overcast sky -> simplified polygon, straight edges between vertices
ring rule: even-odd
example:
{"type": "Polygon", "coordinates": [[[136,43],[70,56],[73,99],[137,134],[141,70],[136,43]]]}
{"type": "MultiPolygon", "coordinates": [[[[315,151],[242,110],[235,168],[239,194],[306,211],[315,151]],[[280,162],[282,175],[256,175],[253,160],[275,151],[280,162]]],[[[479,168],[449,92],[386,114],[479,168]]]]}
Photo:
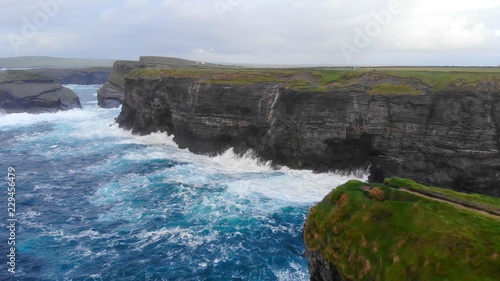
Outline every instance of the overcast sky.
{"type": "Polygon", "coordinates": [[[256,0],[57,0],[0,0],[0,57],[35,55],[80,58],[133,59],[146,55],[171,56],[210,62],[273,64],[374,65],[500,65],[500,0],[494,0],[256,0]]]}

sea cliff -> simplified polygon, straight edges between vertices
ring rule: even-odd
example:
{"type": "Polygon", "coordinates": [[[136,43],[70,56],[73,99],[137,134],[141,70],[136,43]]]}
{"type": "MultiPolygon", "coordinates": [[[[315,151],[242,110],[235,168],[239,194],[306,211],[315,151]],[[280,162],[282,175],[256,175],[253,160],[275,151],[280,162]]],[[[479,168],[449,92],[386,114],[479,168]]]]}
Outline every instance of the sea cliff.
{"type": "Polygon", "coordinates": [[[103,108],[113,108],[121,106],[125,97],[125,78],[131,73],[136,70],[159,69],[167,70],[168,69],[218,69],[223,68],[228,69],[231,67],[214,64],[210,64],[177,58],[165,57],[143,56],[137,61],[130,61],[120,60],[115,62],[108,81],[98,90],[98,105],[103,108]]]}
{"type": "Polygon", "coordinates": [[[123,127],[140,134],[163,131],[173,134],[178,145],[197,153],[218,153],[232,146],[240,154],[251,148],[259,156],[278,165],[286,165],[292,168],[326,171],[332,170],[350,172],[370,168],[370,181],[381,182],[386,177],[397,176],[411,178],[424,184],[440,186],[460,191],[478,193],[500,197],[500,82],[496,73],[430,73],[415,71],[387,72],[319,70],[213,70],[146,70],[133,71],[125,81],[125,95],[122,112],[117,121],[123,127]]]}

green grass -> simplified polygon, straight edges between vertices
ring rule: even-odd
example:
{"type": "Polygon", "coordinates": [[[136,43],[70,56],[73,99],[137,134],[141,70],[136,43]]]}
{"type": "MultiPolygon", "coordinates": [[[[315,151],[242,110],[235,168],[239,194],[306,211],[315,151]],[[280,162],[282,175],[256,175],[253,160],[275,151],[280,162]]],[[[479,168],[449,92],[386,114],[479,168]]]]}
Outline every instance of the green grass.
{"type": "MultiPolygon", "coordinates": [[[[334,264],[338,266],[343,277],[356,280],[498,280],[500,271],[500,220],[471,211],[461,209],[452,205],[414,195],[404,191],[392,188],[387,185],[375,185],[384,191],[386,200],[382,202],[371,199],[368,192],[359,188],[370,185],[357,181],[350,181],[334,190],[321,202],[310,210],[305,229],[306,244],[312,249],[319,251],[334,264]],[[343,202],[342,196],[348,200],[343,202]]],[[[404,180],[393,180],[402,184],[404,180]]]]}
{"type": "Polygon", "coordinates": [[[479,194],[470,194],[462,193],[447,189],[443,189],[435,187],[428,187],[414,182],[408,179],[400,178],[389,178],[385,180],[385,184],[392,187],[397,188],[401,188],[405,187],[411,190],[417,191],[422,190],[427,190],[431,191],[438,192],[449,197],[461,200],[468,201],[500,208],[500,198],[494,198],[479,194]]]}
{"type": "Polygon", "coordinates": [[[6,70],[8,71],[4,71],[0,72],[0,82],[22,81],[25,80],[40,80],[53,81],[53,79],[47,76],[27,71],[19,70],[6,70]]]}
{"type": "MultiPolygon", "coordinates": [[[[357,85],[353,80],[364,75],[377,74],[384,74],[404,78],[411,78],[419,80],[428,85],[433,91],[440,91],[452,84],[462,87],[467,86],[475,87],[482,81],[500,83],[500,68],[437,68],[360,68],[356,69],[344,68],[313,68],[279,69],[209,68],[199,69],[195,68],[189,69],[135,69],[129,77],[156,78],[162,77],[191,78],[199,78],[208,83],[225,84],[251,84],[263,82],[284,82],[288,88],[306,91],[324,91],[337,87],[352,87],[357,85]],[[305,75],[309,76],[307,80],[300,78],[305,75]]],[[[417,95],[424,94],[404,82],[399,85],[379,85],[372,88],[370,93],[385,94],[408,94],[417,95]]]]}
{"type": "Polygon", "coordinates": [[[383,84],[372,87],[372,90],[367,93],[373,94],[392,95],[399,95],[403,94],[412,95],[422,95],[426,93],[414,89],[412,86],[408,85],[398,85],[384,84],[383,84]]]}
{"type": "Polygon", "coordinates": [[[499,82],[500,80],[500,72],[497,71],[493,72],[489,72],[485,69],[466,69],[458,71],[444,71],[442,70],[438,71],[434,70],[430,71],[416,70],[394,70],[390,69],[384,72],[391,75],[403,77],[414,78],[418,79],[430,86],[437,91],[442,90],[452,83],[455,82],[475,87],[481,80],[489,80],[499,82]]]}
{"type": "Polygon", "coordinates": [[[366,72],[358,70],[360,69],[344,70],[338,70],[322,69],[312,71],[312,74],[320,77],[318,83],[324,85],[335,83],[345,83],[353,79],[357,78],[366,73],[366,72]]]}
{"type": "Polygon", "coordinates": [[[242,77],[238,77],[231,79],[220,79],[210,78],[204,81],[207,83],[226,84],[252,84],[266,82],[283,82],[283,80],[276,77],[269,76],[263,75],[251,75],[253,76],[242,77]]]}

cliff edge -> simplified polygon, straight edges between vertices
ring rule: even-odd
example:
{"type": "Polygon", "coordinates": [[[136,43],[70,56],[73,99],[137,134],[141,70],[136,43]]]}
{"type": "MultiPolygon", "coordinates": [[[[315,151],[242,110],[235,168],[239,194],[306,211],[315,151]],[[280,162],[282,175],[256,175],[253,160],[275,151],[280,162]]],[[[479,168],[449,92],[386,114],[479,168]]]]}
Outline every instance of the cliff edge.
{"type": "Polygon", "coordinates": [[[82,108],[78,96],[71,90],[62,86],[51,78],[46,76],[26,71],[19,71],[9,70],[0,72],[0,110],[6,113],[18,113],[25,112],[32,113],[53,112],[61,110],[67,110],[75,108],[82,108]]]}
{"type": "Polygon", "coordinates": [[[145,134],[157,131],[164,131],[175,136],[175,140],[181,148],[187,148],[196,153],[218,153],[232,147],[241,154],[252,148],[263,159],[293,168],[320,171],[355,171],[370,168],[370,181],[381,182],[384,178],[397,176],[410,178],[428,185],[435,185],[460,191],[500,197],[500,79],[498,73],[485,72],[398,70],[276,69],[207,70],[187,69],[135,69],[125,80],[125,97],[121,113],[117,121],[124,128],[132,129],[134,133],[145,134]]]}

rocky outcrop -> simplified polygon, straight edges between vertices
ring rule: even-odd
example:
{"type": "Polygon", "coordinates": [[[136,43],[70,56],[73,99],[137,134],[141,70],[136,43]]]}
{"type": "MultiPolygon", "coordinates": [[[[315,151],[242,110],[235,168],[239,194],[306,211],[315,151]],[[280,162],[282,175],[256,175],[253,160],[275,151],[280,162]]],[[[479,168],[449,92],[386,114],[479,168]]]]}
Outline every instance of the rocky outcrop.
{"type": "Polygon", "coordinates": [[[122,103],[125,97],[125,77],[131,72],[136,69],[149,68],[147,67],[153,67],[156,65],[151,65],[151,66],[147,63],[143,63],[134,61],[116,61],[114,64],[113,69],[109,77],[109,79],[98,91],[98,106],[105,108],[113,108],[121,106],[122,103]]]}
{"type": "Polygon", "coordinates": [[[62,86],[49,77],[24,71],[5,71],[0,73],[0,111],[7,113],[18,113],[25,112],[32,113],[53,112],[61,110],[67,110],[75,108],[82,108],[78,96],[71,90],[62,86]]]}
{"type": "Polygon", "coordinates": [[[183,59],[167,57],[144,56],[138,61],[116,61],[114,64],[113,69],[108,81],[98,90],[98,106],[105,108],[113,108],[118,107],[122,104],[125,97],[125,78],[129,76],[134,70],[154,68],[155,69],[176,69],[181,68],[185,69],[224,68],[230,68],[226,66],[193,61],[183,59]]]}
{"type": "Polygon", "coordinates": [[[446,187],[461,191],[500,196],[500,96],[498,84],[479,83],[474,89],[452,85],[434,93],[420,81],[415,87],[423,94],[413,95],[392,95],[369,93],[367,86],[360,82],[347,87],[330,88],[326,91],[299,91],[286,87],[284,83],[266,82],[251,84],[209,83],[199,78],[132,78],[126,80],[126,94],[122,112],[118,119],[120,125],[140,134],[146,134],[159,130],[174,134],[175,140],[181,148],[188,148],[195,153],[218,153],[232,146],[240,153],[252,148],[260,157],[278,164],[300,169],[353,171],[370,167],[370,180],[382,181],[384,177],[398,176],[412,178],[425,184],[446,187]]]}
{"type": "Polygon", "coordinates": [[[59,83],[64,84],[94,85],[103,84],[107,82],[112,69],[111,67],[101,67],[97,68],[53,68],[31,69],[27,71],[47,76],[52,78],[59,83]]]}

